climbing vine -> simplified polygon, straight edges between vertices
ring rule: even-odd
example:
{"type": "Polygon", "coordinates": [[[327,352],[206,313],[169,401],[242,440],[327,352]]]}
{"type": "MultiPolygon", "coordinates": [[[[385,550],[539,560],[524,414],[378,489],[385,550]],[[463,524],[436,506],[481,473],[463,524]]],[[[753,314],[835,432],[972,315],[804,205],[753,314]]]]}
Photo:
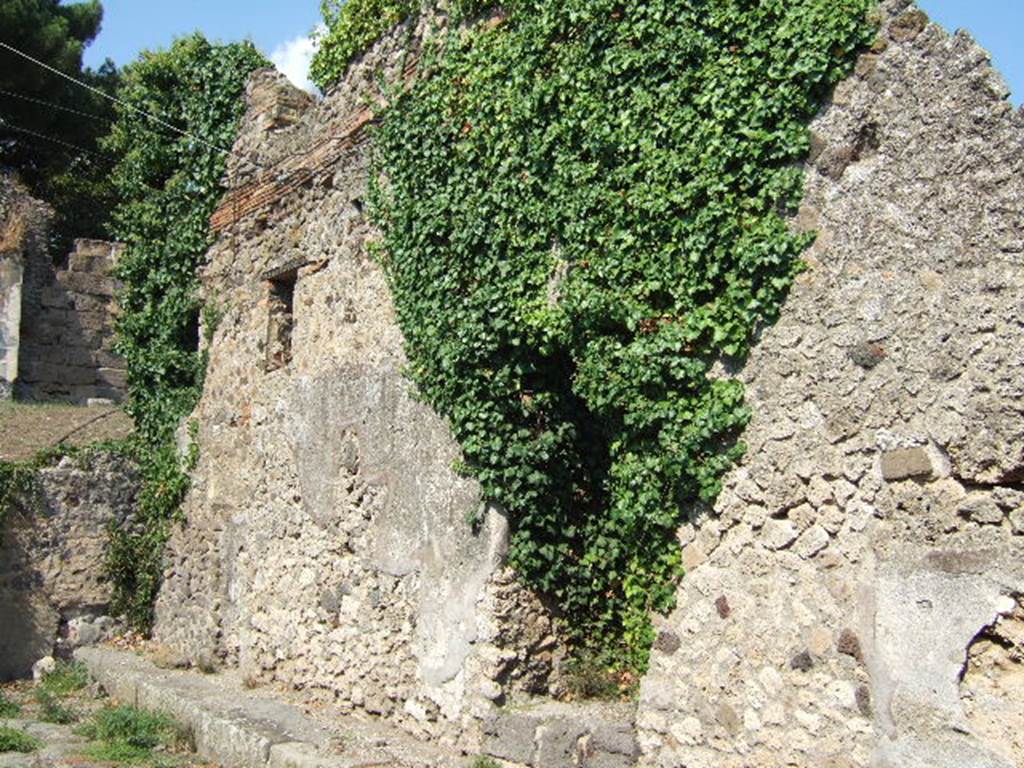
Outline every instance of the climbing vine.
{"type": "Polygon", "coordinates": [[[0,460],[0,544],[3,540],[3,532],[7,517],[36,492],[37,484],[36,466],[34,462],[20,462],[0,460]]]}
{"type": "Polygon", "coordinates": [[[448,420],[463,449],[465,469],[480,481],[487,499],[506,509],[512,524],[510,560],[524,581],[556,598],[579,647],[605,653],[621,667],[644,668],[652,636],[651,611],[669,611],[682,569],[675,531],[688,515],[716,499],[723,474],[745,450],[738,438],[749,417],[741,383],[713,369],[717,361],[743,357],[757,328],[775,319],[812,237],[790,233],[785,219],[801,198],[801,161],[809,151],[808,122],[875,32],[868,0],[515,0],[503,3],[508,19],[468,35],[454,33],[412,89],[395,92],[375,136],[377,182],[372,211],[384,234],[379,256],[390,280],[414,380],[425,397],[448,420]]]}
{"type": "Polygon", "coordinates": [[[103,147],[121,159],[111,176],[121,202],[113,212],[112,233],[128,246],[116,269],[124,287],[119,296],[118,351],[127,362],[130,398],[127,409],[135,421],[143,486],[133,528],[112,530],[107,567],[114,587],[115,604],[137,627],[147,627],[160,580],[162,555],[171,526],[188,486],[187,469],[195,460],[194,448],[182,456],[176,446],[175,432],[199,398],[206,361],[199,351],[198,266],[211,241],[209,219],[223,193],[221,181],[244,107],[243,91],[249,72],[268,63],[250,43],[214,45],[198,34],[177,40],[167,51],[147,52],[124,70],[120,99],[132,108],[120,106],[117,120],[103,147]],[[163,128],[137,110],[151,114],[183,130],[187,136],[163,128]]]}
{"type": "Polygon", "coordinates": [[[336,82],[350,62],[393,26],[405,20],[418,6],[420,0],[321,0],[321,12],[326,31],[319,36],[319,45],[310,65],[310,77],[317,86],[324,89],[336,82]]]}

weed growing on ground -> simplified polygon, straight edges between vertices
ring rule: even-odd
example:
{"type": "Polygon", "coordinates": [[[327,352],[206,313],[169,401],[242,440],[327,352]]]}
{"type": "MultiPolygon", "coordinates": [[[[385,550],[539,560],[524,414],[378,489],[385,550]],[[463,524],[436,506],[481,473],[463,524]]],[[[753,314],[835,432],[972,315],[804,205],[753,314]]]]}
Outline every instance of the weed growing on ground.
{"type": "Polygon", "coordinates": [[[71,724],[78,721],[78,716],[73,710],[66,706],[52,693],[43,687],[35,689],[34,696],[35,700],[39,707],[39,719],[45,722],[63,725],[71,724]]]}
{"type": "Polygon", "coordinates": [[[562,682],[568,698],[576,700],[593,699],[610,701],[633,697],[636,692],[636,677],[628,672],[622,670],[605,656],[591,651],[583,650],[568,663],[562,682]]]}
{"type": "Polygon", "coordinates": [[[127,763],[135,765],[152,759],[154,748],[181,745],[185,740],[182,732],[173,720],[164,714],[147,712],[131,706],[119,706],[102,709],[75,732],[95,742],[85,750],[86,757],[103,762],[127,763]]]}
{"type": "Polygon", "coordinates": [[[8,699],[4,693],[0,690],[0,718],[12,718],[17,717],[20,713],[20,706],[16,703],[8,699]]]}
{"type": "Polygon", "coordinates": [[[0,753],[7,753],[11,752],[24,753],[29,753],[38,749],[41,745],[36,739],[20,731],[6,727],[0,727],[0,753]]]}
{"type": "Polygon", "coordinates": [[[54,697],[61,697],[85,688],[89,682],[88,672],[84,665],[77,662],[58,661],[54,669],[43,677],[39,685],[40,690],[54,697]]]}

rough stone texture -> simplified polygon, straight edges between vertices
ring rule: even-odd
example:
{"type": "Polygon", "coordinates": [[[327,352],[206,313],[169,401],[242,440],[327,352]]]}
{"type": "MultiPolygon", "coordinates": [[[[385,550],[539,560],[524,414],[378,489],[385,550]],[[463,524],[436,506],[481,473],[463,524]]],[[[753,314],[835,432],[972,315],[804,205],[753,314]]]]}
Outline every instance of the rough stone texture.
{"type": "Polygon", "coordinates": [[[483,754],[517,765],[541,766],[549,768],[628,768],[635,763],[638,751],[634,734],[632,705],[626,704],[590,704],[584,705],[547,702],[533,705],[522,705],[512,710],[498,710],[486,720],[481,750],[483,754]]]}
{"type": "Polygon", "coordinates": [[[777,325],[766,330],[740,373],[755,416],[744,437],[750,451],[727,477],[716,507],[679,531],[684,554],[698,552],[679,590],[678,609],[660,627],[682,640],[671,655],[657,645],[642,688],[638,723],[645,764],[694,768],[917,766],[969,768],[1022,766],[1018,597],[1024,590],[1024,541],[1019,523],[1024,472],[1024,216],[1024,116],[1006,103],[1007,90],[981,49],[966,34],[948,35],[904,0],[883,4],[884,33],[813,125],[815,151],[807,167],[807,195],[794,226],[821,232],[777,325]],[[995,632],[1018,637],[1012,650],[990,639],[995,632]],[[723,616],[715,602],[724,594],[731,610],[723,616]]]}
{"type": "Polygon", "coordinates": [[[60,400],[83,404],[96,397],[120,403],[126,392],[126,365],[113,351],[116,308],[114,296],[119,284],[109,275],[122,246],[102,241],[77,239],[64,269],[56,268],[45,250],[26,261],[23,297],[19,372],[15,392],[19,398],[38,400],[60,400]]]}
{"type": "Polygon", "coordinates": [[[102,572],[109,523],[126,523],[134,506],[137,482],[134,466],[122,459],[98,455],[82,465],[66,457],[55,467],[38,470],[39,492],[7,514],[0,537],[0,681],[31,676],[33,662],[55,652],[66,653],[75,646],[100,640],[114,629],[113,621],[106,616],[111,593],[102,572]]]}
{"type": "MultiPolygon", "coordinates": [[[[373,98],[378,66],[394,79],[408,66],[406,30],[400,28],[354,64],[343,84],[314,108],[277,74],[257,73],[249,85],[250,104],[227,181],[234,192],[215,219],[228,222],[201,273],[205,295],[225,310],[209,346],[209,368],[198,410],[200,459],[185,507],[188,524],[173,535],[157,611],[156,638],[192,659],[213,654],[255,681],[278,681],[349,710],[384,717],[423,738],[473,739],[479,717],[518,691],[545,691],[560,654],[550,615],[538,599],[516,586],[502,567],[508,525],[498,510],[484,509],[478,531],[468,521],[480,512],[479,488],[452,470],[460,454],[443,421],[417,399],[400,371],[406,362],[384,275],[366,251],[374,233],[362,215],[367,179],[367,144],[353,117],[373,98]],[[346,148],[335,164],[297,184],[276,182],[299,174],[306,158],[338,139],[346,148]],[[276,196],[259,211],[249,205],[260,189],[276,196]],[[287,170],[253,171],[253,163],[287,170]]],[[[414,41],[430,21],[421,18],[414,41]]]]}
{"type": "Polygon", "coordinates": [[[969,650],[968,661],[960,691],[970,729],[994,752],[1011,765],[1024,751],[1024,692],[1024,596],[1017,596],[1017,607],[1011,612],[1005,613],[992,625],[976,637],[969,650]]]}
{"type": "Polygon", "coordinates": [[[33,262],[47,258],[46,243],[49,224],[52,212],[46,205],[30,197],[29,193],[13,178],[0,172],[0,398],[11,398],[19,371],[19,352],[21,340],[23,289],[26,262],[33,262]]]}
{"type": "Polygon", "coordinates": [[[75,652],[75,659],[85,664],[92,676],[115,700],[169,715],[191,733],[198,754],[216,764],[236,768],[450,768],[461,762],[456,755],[421,743],[388,725],[321,709],[316,717],[271,692],[251,689],[240,675],[228,673],[204,675],[197,672],[160,670],[136,654],[104,648],[83,648],[75,652]]]}

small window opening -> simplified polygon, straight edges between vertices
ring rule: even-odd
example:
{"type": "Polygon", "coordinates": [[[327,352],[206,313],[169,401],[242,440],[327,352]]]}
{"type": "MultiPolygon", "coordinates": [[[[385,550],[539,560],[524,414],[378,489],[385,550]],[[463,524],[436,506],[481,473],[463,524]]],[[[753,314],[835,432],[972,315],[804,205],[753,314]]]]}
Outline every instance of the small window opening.
{"type": "Polygon", "coordinates": [[[190,311],[185,320],[185,324],[179,329],[179,339],[183,348],[198,351],[200,346],[200,312],[197,308],[190,311]]]}
{"type": "Polygon", "coordinates": [[[292,339],[294,324],[294,295],[297,276],[297,269],[274,277],[269,280],[269,309],[267,347],[266,370],[273,371],[289,365],[292,357],[292,339]]]}

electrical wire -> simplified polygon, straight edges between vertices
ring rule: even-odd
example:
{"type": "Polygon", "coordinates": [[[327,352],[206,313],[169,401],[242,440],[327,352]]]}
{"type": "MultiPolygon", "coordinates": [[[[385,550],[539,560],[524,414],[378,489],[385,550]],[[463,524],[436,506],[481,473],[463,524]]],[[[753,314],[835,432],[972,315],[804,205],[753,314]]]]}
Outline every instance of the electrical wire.
{"type": "Polygon", "coordinates": [[[66,147],[100,159],[114,167],[117,162],[100,153],[63,140],[22,127],[10,122],[9,120],[0,115],[0,128],[5,128],[36,137],[53,143],[62,145],[66,147]]]}
{"type": "Polygon", "coordinates": [[[2,89],[0,89],[0,95],[2,95],[43,106],[51,107],[56,109],[107,123],[111,123],[115,122],[113,119],[104,117],[72,108],[66,107],[56,103],[41,99],[31,97],[2,89]]]}
{"type": "MultiPolygon", "coordinates": [[[[0,128],[5,128],[72,149],[83,153],[104,163],[112,169],[116,168],[120,161],[109,155],[82,147],[72,143],[16,125],[0,115],[0,128]]],[[[155,193],[162,194],[166,191],[140,181],[135,182],[155,193]]],[[[227,187],[225,191],[232,192],[235,188],[227,187]]]]}
{"type": "Polygon", "coordinates": [[[263,166],[231,150],[213,144],[148,112],[69,75],[5,42],[0,41],[0,47],[5,49],[69,81],[127,109],[142,115],[159,124],[181,135],[191,139],[203,145],[222,153],[234,156],[262,170],[266,170],[263,166]]]}

